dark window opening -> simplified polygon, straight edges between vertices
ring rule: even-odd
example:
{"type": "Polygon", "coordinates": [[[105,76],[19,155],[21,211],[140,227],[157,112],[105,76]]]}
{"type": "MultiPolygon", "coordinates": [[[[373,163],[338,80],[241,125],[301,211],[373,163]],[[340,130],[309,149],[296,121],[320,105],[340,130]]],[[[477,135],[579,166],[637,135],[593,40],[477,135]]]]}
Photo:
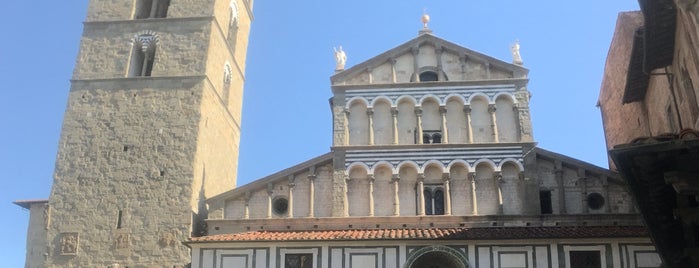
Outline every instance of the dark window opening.
{"type": "Polygon", "coordinates": [[[597,193],[591,193],[587,195],[587,204],[590,209],[595,209],[593,210],[599,209],[603,207],[605,203],[605,199],[601,194],[597,193]]]}
{"type": "Polygon", "coordinates": [[[117,223],[116,227],[117,229],[121,229],[122,227],[122,212],[120,209],[118,212],[117,219],[117,223]]]}
{"type": "Polygon", "coordinates": [[[430,135],[428,134],[423,134],[422,140],[423,138],[423,144],[428,144],[432,143],[430,141],[430,135]]]}
{"type": "Polygon", "coordinates": [[[288,200],[284,197],[278,197],[274,199],[273,204],[273,210],[275,214],[280,215],[285,215],[288,211],[288,200]]]}
{"type": "Polygon", "coordinates": [[[431,191],[429,189],[425,189],[424,191],[424,195],[423,197],[425,201],[425,214],[428,215],[433,215],[432,202],[433,199],[431,191]]]}
{"type": "Polygon", "coordinates": [[[422,140],[423,140],[423,144],[436,144],[441,143],[442,136],[440,131],[430,130],[425,130],[427,131],[423,131],[422,140]]]}
{"type": "Polygon", "coordinates": [[[312,268],[313,266],[313,254],[285,254],[285,261],[284,259],[285,264],[284,267],[287,268],[312,268]]]}
{"type": "Polygon", "coordinates": [[[442,190],[436,190],[434,196],[433,207],[434,205],[434,214],[437,215],[444,215],[444,194],[442,190]]]}
{"type": "Polygon", "coordinates": [[[434,81],[438,81],[438,75],[436,72],[432,71],[426,71],[421,73],[420,72],[419,79],[420,77],[420,82],[427,82],[434,81]]]}
{"type": "Polygon", "coordinates": [[[570,268],[601,268],[601,260],[600,251],[569,251],[570,261],[570,268]]]}
{"type": "Polygon", "coordinates": [[[136,44],[133,49],[130,67],[129,76],[133,77],[144,76],[151,76],[153,67],[154,66],[155,48],[154,46],[149,47],[145,52],[142,48],[140,44],[136,44]]]}
{"type": "Polygon", "coordinates": [[[540,202],[541,214],[552,214],[552,206],[551,191],[547,190],[543,191],[540,191],[539,195],[540,199],[540,202]]]}
{"type": "Polygon", "coordinates": [[[431,143],[437,144],[441,143],[441,138],[442,138],[441,134],[440,134],[437,133],[432,135],[432,141],[431,143]]]}
{"type": "Polygon", "coordinates": [[[444,193],[440,186],[442,185],[426,185],[424,189],[423,194],[425,215],[444,215],[445,211],[444,210],[444,193]]]}
{"type": "Polygon", "coordinates": [[[167,16],[167,12],[170,4],[170,0],[140,0],[136,10],[135,19],[160,18],[164,18],[167,16]]]}

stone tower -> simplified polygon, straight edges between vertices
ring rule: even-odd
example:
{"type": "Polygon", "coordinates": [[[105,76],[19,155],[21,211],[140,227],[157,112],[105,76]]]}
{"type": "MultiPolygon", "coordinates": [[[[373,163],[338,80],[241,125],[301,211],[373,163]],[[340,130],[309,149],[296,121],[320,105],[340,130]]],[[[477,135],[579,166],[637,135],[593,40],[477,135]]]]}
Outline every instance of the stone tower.
{"type": "Polygon", "coordinates": [[[182,267],[190,262],[190,252],[180,242],[204,232],[199,220],[206,217],[205,198],[234,188],[236,183],[245,63],[252,12],[252,0],[90,0],[89,6],[66,109],[57,157],[53,184],[46,212],[46,238],[44,245],[29,245],[30,248],[44,250],[42,258],[27,258],[27,267],[182,267]]]}

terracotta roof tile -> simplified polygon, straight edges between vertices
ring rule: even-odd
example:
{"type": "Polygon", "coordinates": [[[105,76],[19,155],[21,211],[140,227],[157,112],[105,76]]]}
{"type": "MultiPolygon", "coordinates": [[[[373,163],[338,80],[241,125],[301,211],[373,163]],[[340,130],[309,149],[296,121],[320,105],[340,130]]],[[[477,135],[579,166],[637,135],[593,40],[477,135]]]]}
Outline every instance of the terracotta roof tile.
{"type": "Polygon", "coordinates": [[[339,230],[314,230],[292,231],[252,231],[240,233],[216,235],[190,238],[189,243],[214,242],[241,242],[264,241],[335,241],[358,240],[426,240],[430,239],[441,240],[477,240],[500,239],[536,239],[559,238],[597,238],[628,237],[649,237],[646,228],[641,226],[581,226],[579,227],[498,227],[476,228],[437,228],[417,229],[413,228],[407,229],[361,229],[339,230]]]}

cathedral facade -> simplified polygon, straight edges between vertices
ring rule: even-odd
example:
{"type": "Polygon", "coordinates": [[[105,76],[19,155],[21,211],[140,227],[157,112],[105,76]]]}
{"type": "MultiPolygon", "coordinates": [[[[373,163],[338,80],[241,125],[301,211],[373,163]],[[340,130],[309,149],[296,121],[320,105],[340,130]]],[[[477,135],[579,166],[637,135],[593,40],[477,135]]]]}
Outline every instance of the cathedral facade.
{"type": "Polygon", "coordinates": [[[185,242],[192,250],[192,268],[235,267],[443,267],[660,267],[660,260],[648,237],[624,184],[617,173],[537,147],[533,137],[529,109],[528,70],[523,67],[517,44],[512,47],[513,61],[508,63],[471,50],[437,37],[425,26],[417,37],[366,61],[344,69],[345,52],[336,51],[337,71],[331,78],[333,137],[331,152],[208,199],[208,234],[185,242]]]}

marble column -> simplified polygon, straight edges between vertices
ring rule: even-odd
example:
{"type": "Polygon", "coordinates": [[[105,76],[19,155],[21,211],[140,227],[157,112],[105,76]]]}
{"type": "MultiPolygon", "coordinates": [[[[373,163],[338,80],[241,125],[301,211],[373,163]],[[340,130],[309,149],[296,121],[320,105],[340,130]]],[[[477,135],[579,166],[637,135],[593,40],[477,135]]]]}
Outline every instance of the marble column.
{"type": "Polygon", "coordinates": [[[344,217],[349,217],[349,206],[348,199],[349,185],[350,177],[346,175],[344,179],[344,189],[343,193],[344,205],[344,217]]]}
{"type": "Polygon", "coordinates": [[[468,143],[471,144],[474,142],[473,135],[473,130],[471,116],[471,110],[470,106],[466,106],[463,110],[465,112],[466,116],[466,122],[468,138],[468,143]]]}
{"type": "Polygon", "coordinates": [[[295,185],[294,179],[295,181],[295,179],[294,175],[289,175],[288,178],[289,178],[288,191],[288,207],[287,211],[288,213],[287,217],[289,218],[293,218],[293,208],[294,204],[293,197],[293,193],[295,185]]]}
{"type": "Polygon", "coordinates": [[[374,200],[374,185],[375,179],[373,175],[368,175],[369,189],[369,197],[368,195],[369,201],[369,216],[374,216],[375,209],[374,200]]]}
{"type": "Polygon", "coordinates": [[[495,143],[499,142],[499,138],[497,122],[496,115],[496,108],[494,104],[490,104],[488,108],[489,112],[491,116],[492,128],[493,134],[493,138],[495,143]]]}
{"type": "Polygon", "coordinates": [[[391,64],[391,79],[392,83],[396,83],[397,81],[396,70],[396,66],[395,66],[397,61],[394,59],[389,59],[389,63],[391,64]]]}
{"type": "Polygon", "coordinates": [[[476,182],[476,174],[476,172],[469,173],[469,179],[471,183],[471,188],[472,206],[472,215],[478,215],[478,203],[477,199],[476,182]]]}
{"type": "Polygon", "coordinates": [[[368,132],[369,139],[368,144],[370,145],[374,145],[374,128],[373,117],[374,113],[372,108],[368,108],[367,110],[368,120],[368,132]]]}
{"type": "Polygon", "coordinates": [[[391,110],[392,120],[393,140],[393,144],[396,145],[399,143],[398,129],[397,124],[397,119],[398,111],[397,107],[392,107],[391,110]]]}
{"type": "Polygon", "coordinates": [[[394,186],[394,211],[393,215],[396,216],[400,216],[400,207],[399,188],[399,181],[400,179],[398,174],[394,174],[392,178],[392,182],[394,186]]]}
{"type": "Polygon", "coordinates": [[[443,135],[442,139],[442,143],[446,144],[449,143],[449,138],[447,124],[447,117],[446,119],[447,110],[445,106],[440,106],[439,110],[441,115],[441,119],[442,135],[443,135]]]}
{"type": "Polygon", "coordinates": [[[503,200],[502,185],[504,182],[501,172],[495,172],[494,176],[494,180],[496,184],[498,193],[498,212],[499,214],[503,214],[504,210],[503,205],[503,200]]]}
{"type": "Polygon", "coordinates": [[[249,202],[251,197],[251,193],[250,192],[246,192],[245,194],[244,201],[244,206],[245,204],[244,210],[244,214],[243,218],[245,219],[249,219],[250,218],[249,209],[249,202]]]}
{"type": "Polygon", "coordinates": [[[425,209],[424,185],[424,175],[422,174],[418,174],[417,182],[418,208],[418,214],[419,216],[423,216],[426,214],[425,209]]]}
{"type": "Polygon", "coordinates": [[[151,3],[151,7],[150,11],[149,18],[155,18],[156,13],[157,9],[157,7],[159,0],[153,0],[151,3]]]}
{"type": "Polygon", "coordinates": [[[422,109],[420,108],[415,108],[415,112],[417,120],[417,129],[418,143],[416,144],[423,144],[423,138],[422,119],[421,117],[422,113],[422,109]]]}
{"type": "Polygon", "coordinates": [[[309,208],[308,217],[310,218],[314,217],[314,195],[315,197],[314,191],[315,193],[314,184],[316,178],[317,178],[316,174],[313,172],[308,175],[309,183],[309,201],[308,199],[309,204],[309,208]]]}
{"type": "Polygon", "coordinates": [[[443,180],[444,192],[444,200],[445,204],[444,205],[445,215],[452,215],[451,200],[450,182],[450,178],[448,174],[444,174],[443,180]]]}
{"type": "Polygon", "coordinates": [[[273,191],[273,186],[270,182],[268,185],[267,183],[267,192],[268,196],[267,205],[267,219],[272,218],[272,209],[273,203],[272,205],[273,191]]]}

